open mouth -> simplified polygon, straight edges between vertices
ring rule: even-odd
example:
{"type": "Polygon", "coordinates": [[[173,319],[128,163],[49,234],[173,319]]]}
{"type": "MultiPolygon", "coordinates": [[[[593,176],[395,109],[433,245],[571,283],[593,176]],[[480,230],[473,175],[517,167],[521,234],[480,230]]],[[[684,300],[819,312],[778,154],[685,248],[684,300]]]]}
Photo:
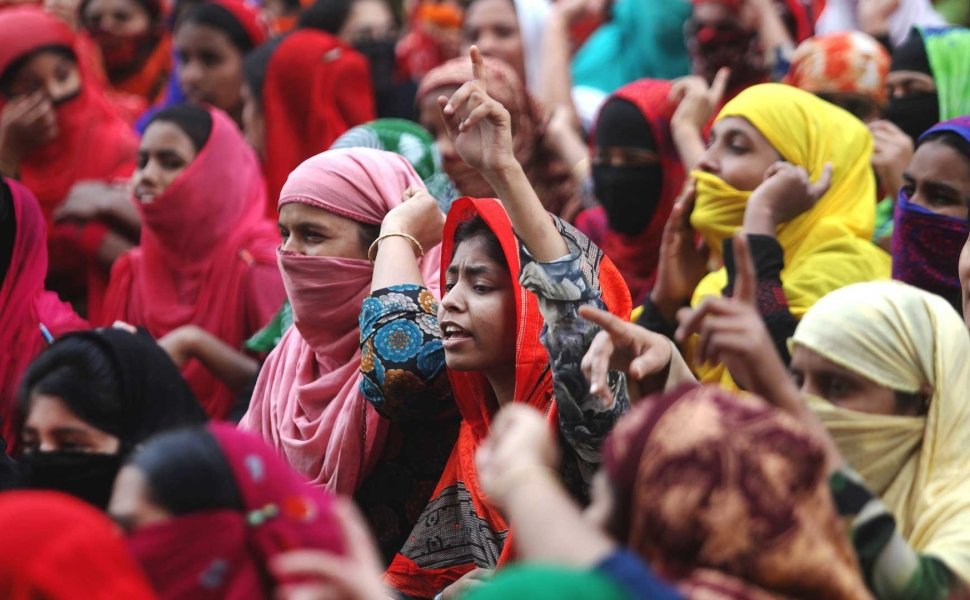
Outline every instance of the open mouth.
{"type": "Polygon", "coordinates": [[[471,339],[472,335],[465,329],[453,323],[447,323],[441,325],[442,335],[443,337],[442,342],[446,349],[471,339]]]}

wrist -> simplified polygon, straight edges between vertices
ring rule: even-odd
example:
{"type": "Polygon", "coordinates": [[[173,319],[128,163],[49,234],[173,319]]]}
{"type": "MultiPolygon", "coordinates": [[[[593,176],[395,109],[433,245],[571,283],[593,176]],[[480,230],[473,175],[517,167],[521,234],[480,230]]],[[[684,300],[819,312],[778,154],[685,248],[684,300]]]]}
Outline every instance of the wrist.
{"type": "Polygon", "coordinates": [[[516,159],[513,157],[508,161],[504,161],[500,164],[490,169],[484,169],[480,171],[481,175],[501,199],[504,190],[508,190],[518,179],[525,177],[524,171],[516,159]]]}
{"type": "Polygon", "coordinates": [[[672,322],[676,319],[676,312],[689,301],[689,298],[683,297],[678,298],[666,293],[662,287],[655,287],[649,294],[650,301],[657,309],[665,321],[672,322]]]}
{"type": "Polygon", "coordinates": [[[776,235],[776,231],[778,224],[778,220],[773,211],[770,207],[758,202],[751,202],[750,199],[745,211],[743,225],[744,234],[753,235],[767,235],[773,237],[776,235]]]}

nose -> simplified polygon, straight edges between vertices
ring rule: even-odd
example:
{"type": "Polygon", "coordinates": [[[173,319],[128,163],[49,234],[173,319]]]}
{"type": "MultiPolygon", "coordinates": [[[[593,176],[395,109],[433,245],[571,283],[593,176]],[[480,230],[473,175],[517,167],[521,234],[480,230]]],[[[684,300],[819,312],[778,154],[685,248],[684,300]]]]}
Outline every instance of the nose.
{"type": "Polygon", "coordinates": [[[443,296],[439,305],[439,321],[447,313],[461,313],[464,308],[464,300],[461,293],[460,285],[455,285],[452,289],[446,292],[443,296]]]}
{"type": "Polygon", "coordinates": [[[203,77],[202,69],[197,60],[185,60],[179,67],[178,75],[180,84],[187,94],[197,94],[199,91],[199,86],[203,77]]]}
{"type": "Polygon", "coordinates": [[[155,160],[149,160],[143,168],[139,168],[135,170],[132,176],[132,184],[133,188],[153,188],[157,187],[158,181],[158,167],[155,160]]]}
{"type": "Polygon", "coordinates": [[[478,47],[482,55],[485,56],[494,57],[497,44],[498,44],[498,37],[488,31],[482,31],[474,42],[478,47]]]}
{"type": "Polygon", "coordinates": [[[296,236],[291,233],[288,237],[284,238],[281,245],[282,250],[286,252],[290,252],[303,255],[305,253],[296,236]]]}
{"type": "Polygon", "coordinates": [[[701,170],[715,175],[720,173],[719,161],[714,151],[713,146],[706,149],[699,160],[697,166],[701,170]]]}

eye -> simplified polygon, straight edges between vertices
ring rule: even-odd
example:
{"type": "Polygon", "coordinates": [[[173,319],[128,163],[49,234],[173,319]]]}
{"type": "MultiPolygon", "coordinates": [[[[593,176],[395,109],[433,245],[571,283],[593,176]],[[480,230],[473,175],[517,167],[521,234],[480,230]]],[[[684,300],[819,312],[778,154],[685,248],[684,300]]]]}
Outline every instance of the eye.
{"type": "Polygon", "coordinates": [[[143,152],[139,152],[137,156],[136,165],[138,169],[144,169],[147,165],[149,158],[147,154],[143,152]]]}
{"type": "Polygon", "coordinates": [[[481,284],[476,284],[472,287],[474,291],[479,294],[485,294],[491,291],[491,287],[481,284]]]}
{"type": "Polygon", "coordinates": [[[162,166],[168,170],[176,170],[180,169],[184,167],[186,163],[182,158],[175,155],[167,156],[168,157],[163,158],[161,162],[162,166]]]}
{"type": "Polygon", "coordinates": [[[279,230],[280,234],[283,239],[287,239],[288,238],[290,234],[288,229],[281,226],[280,225],[279,230]]]}
{"type": "Polygon", "coordinates": [[[454,282],[446,282],[445,287],[446,292],[450,291],[455,287],[456,283],[454,282]]]}
{"type": "Polygon", "coordinates": [[[904,194],[910,197],[914,196],[915,190],[915,186],[911,184],[906,184],[900,189],[904,194]]]}
{"type": "Polygon", "coordinates": [[[853,391],[855,386],[845,378],[837,376],[833,376],[828,379],[825,388],[826,392],[825,395],[829,400],[843,398],[848,395],[853,391]]]}
{"type": "Polygon", "coordinates": [[[796,387],[801,388],[804,383],[804,375],[800,372],[791,369],[790,374],[791,379],[796,387]]]}

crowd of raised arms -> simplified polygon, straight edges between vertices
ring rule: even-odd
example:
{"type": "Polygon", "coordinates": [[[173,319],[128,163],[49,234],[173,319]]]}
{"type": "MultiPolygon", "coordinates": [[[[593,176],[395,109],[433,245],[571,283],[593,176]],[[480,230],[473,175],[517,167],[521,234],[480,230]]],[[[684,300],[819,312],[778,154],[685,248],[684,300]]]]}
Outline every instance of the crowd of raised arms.
{"type": "Polygon", "coordinates": [[[970,0],[0,0],[0,600],[970,600],[970,0]]]}

